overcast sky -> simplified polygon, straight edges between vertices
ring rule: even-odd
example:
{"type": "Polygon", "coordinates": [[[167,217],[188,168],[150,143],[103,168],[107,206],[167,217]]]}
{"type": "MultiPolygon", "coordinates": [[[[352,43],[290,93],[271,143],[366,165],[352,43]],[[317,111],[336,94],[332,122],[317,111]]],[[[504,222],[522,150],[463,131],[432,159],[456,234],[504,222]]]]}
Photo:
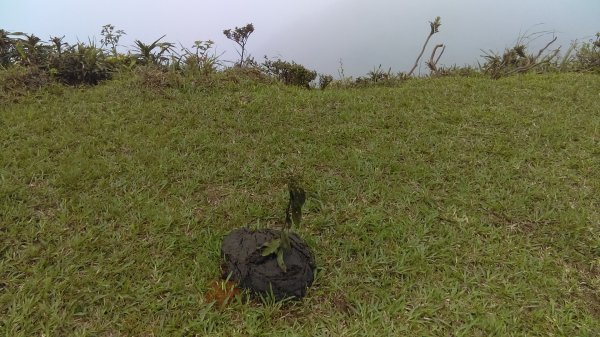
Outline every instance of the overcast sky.
{"type": "MultiPolygon", "coordinates": [[[[386,69],[390,66],[394,72],[409,70],[429,32],[429,22],[439,15],[443,21],[439,32],[429,44],[445,43],[446,50],[440,63],[448,65],[476,64],[484,50],[500,51],[514,43],[519,35],[541,31],[553,31],[560,38],[556,44],[566,49],[572,40],[588,41],[600,28],[600,0],[379,0],[256,0],[252,1],[182,0],[157,1],[149,0],[108,0],[98,1],[76,0],[0,0],[0,29],[32,33],[46,40],[51,36],[64,36],[68,42],[87,41],[91,36],[99,40],[101,27],[109,23],[126,32],[121,44],[132,46],[134,38],[149,43],[166,34],[164,41],[174,42],[189,47],[197,40],[214,40],[218,53],[225,52],[222,58],[234,61],[237,56],[233,42],[226,40],[222,33],[223,29],[254,23],[255,31],[248,41],[248,51],[259,61],[265,55],[295,61],[323,73],[329,73],[337,77],[341,58],[346,75],[363,75],[380,64],[386,69]]],[[[533,45],[538,48],[553,37],[544,36],[533,45]]]]}

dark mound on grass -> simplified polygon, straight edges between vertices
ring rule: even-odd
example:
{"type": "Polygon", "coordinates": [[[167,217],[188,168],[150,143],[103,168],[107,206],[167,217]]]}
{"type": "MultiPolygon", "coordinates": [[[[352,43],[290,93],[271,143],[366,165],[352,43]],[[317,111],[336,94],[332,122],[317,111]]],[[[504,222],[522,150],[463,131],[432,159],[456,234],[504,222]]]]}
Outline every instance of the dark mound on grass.
{"type": "Polygon", "coordinates": [[[278,265],[275,254],[267,256],[262,256],[262,246],[266,243],[280,237],[280,231],[268,229],[253,231],[243,228],[232,231],[224,238],[221,249],[221,253],[225,260],[223,271],[225,277],[231,274],[230,280],[235,281],[241,287],[249,290],[254,293],[266,295],[272,290],[274,297],[278,300],[292,297],[296,299],[304,298],[307,289],[312,283],[314,279],[314,273],[316,266],[313,253],[305,243],[295,234],[290,234],[291,248],[284,253],[284,261],[287,268],[285,273],[278,265]]]}

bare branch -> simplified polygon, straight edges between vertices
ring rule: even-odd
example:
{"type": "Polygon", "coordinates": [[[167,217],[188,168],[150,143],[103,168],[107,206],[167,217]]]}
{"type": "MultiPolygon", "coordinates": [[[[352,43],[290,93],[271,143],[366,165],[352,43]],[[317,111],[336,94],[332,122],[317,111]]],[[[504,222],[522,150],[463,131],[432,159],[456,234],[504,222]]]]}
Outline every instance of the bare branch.
{"type": "MultiPolygon", "coordinates": [[[[542,64],[548,63],[549,62],[556,57],[560,50],[560,48],[557,48],[550,54],[543,58],[541,61],[533,63],[529,65],[521,67],[516,68],[510,71],[505,73],[504,76],[506,76],[514,73],[518,73],[525,72],[534,68],[542,64]]],[[[548,44],[544,49],[547,48],[548,44]]]]}
{"type": "Polygon", "coordinates": [[[434,34],[439,32],[439,28],[441,25],[441,20],[439,16],[438,15],[433,22],[430,22],[430,29],[431,27],[430,33],[425,41],[421,51],[416,60],[415,63],[409,72],[408,71],[407,77],[410,77],[413,73],[415,69],[416,69],[423,54],[430,39],[434,34]]]}
{"type": "Polygon", "coordinates": [[[557,39],[556,35],[551,41],[546,44],[542,49],[540,49],[534,60],[534,61],[538,61],[537,60],[547,48],[557,40],[557,39]]]}
{"type": "MultiPolygon", "coordinates": [[[[439,61],[445,50],[445,45],[440,45],[442,46],[442,50],[438,56],[435,61],[435,63],[436,65],[439,61]]],[[[435,54],[435,49],[434,52],[435,54]]]]}
{"type": "Polygon", "coordinates": [[[437,65],[445,49],[445,47],[443,44],[439,44],[434,47],[434,48],[430,57],[429,61],[426,62],[427,65],[431,72],[432,73],[436,73],[438,72],[437,65]],[[443,48],[439,54],[436,59],[436,53],[439,48],[443,48]]]}

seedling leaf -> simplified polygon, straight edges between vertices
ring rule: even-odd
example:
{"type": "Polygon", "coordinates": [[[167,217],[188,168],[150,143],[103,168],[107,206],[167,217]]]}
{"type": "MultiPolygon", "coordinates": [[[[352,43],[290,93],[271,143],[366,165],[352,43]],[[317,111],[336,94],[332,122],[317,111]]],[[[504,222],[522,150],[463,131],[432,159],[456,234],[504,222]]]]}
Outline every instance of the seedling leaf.
{"type": "Polygon", "coordinates": [[[283,249],[279,249],[277,252],[277,262],[279,266],[283,271],[285,273],[287,270],[284,260],[284,251],[283,249]]]}
{"type": "Polygon", "coordinates": [[[281,244],[281,240],[279,239],[275,239],[263,245],[264,250],[263,248],[262,256],[268,256],[277,252],[280,248],[281,244]]]}

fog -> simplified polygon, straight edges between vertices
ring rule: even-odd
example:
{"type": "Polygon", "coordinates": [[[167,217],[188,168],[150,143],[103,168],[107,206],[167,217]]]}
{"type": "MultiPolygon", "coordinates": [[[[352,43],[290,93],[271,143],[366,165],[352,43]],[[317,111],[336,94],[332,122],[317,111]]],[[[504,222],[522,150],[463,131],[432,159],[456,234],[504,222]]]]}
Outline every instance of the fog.
{"type": "Polygon", "coordinates": [[[565,50],[572,40],[590,40],[600,28],[600,0],[506,0],[501,2],[480,0],[433,0],[425,1],[383,0],[361,1],[355,0],[251,1],[198,1],[174,0],[167,2],[132,0],[128,1],[24,0],[17,1],[0,0],[0,29],[33,33],[43,38],[65,35],[68,42],[99,40],[101,27],[109,22],[128,34],[120,41],[126,46],[131,46],[136,38],[148,43],[166,34],[165,40],[190,47],[195,40],[215,40],[216,51],[225,60],[236,61],[235,43],[225,39],[222,30],[252,22],[256,30],[249,40],[248,47],[250,54],[260,61],[264,55],[295,61],[320,72],[338,76],[341,60],[345,74],[349,76],[363,75],[381,64],[384,69],[396,72],[409,70],[429,32],[429,22],[437,16],[441,17],[442,25],[438,34],[434,35],[426,52],[426,58],[435,44],[442,43],[447,46],[440,63],[447,65],[476,65],[483,50],[500,51],[513,44],[521,36],[542,31],[550,32],[532,43],[532,49],[541,47],[555,35],[559,37],[554,46],[562,45],[565,50]]]}

